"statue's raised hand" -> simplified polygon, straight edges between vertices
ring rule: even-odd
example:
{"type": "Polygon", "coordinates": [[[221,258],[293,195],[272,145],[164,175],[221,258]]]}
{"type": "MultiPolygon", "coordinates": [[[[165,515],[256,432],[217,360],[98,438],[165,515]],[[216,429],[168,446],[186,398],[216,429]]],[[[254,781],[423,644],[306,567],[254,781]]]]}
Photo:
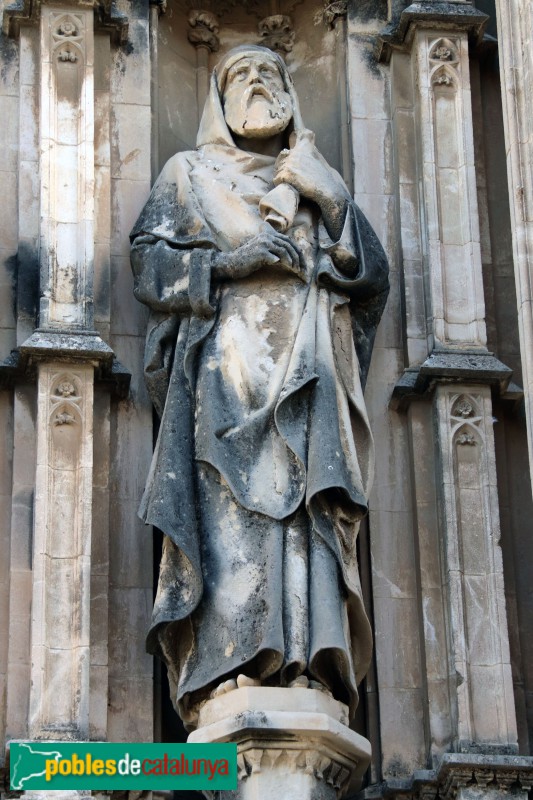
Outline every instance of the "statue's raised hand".
{"type": "Polygon", "coordinates": [[[301,251],[287,236],[273,231],[272,233],[266,232],[251,239],[230,253],[219,253],[213,258],[212,274],[213,278],[218,281],[244,278],[261,269],[268,267],[279,268],[302,277],[303,271],[303,257],[301,251]]]}
{"type": "Polygon", "coordinates": [[[345,214],[346,205],[350,198],[347,188],[341,177],[327,162],[315,146],[315,137],[312,131],[305,129],[291,134],[290,149],[283,149],[276,160],[274,182],[276,186],[286,183],[298,190],[301,195],[316,203],[320,208],[326,224],[334,239],[340,234],[345,214]]]}

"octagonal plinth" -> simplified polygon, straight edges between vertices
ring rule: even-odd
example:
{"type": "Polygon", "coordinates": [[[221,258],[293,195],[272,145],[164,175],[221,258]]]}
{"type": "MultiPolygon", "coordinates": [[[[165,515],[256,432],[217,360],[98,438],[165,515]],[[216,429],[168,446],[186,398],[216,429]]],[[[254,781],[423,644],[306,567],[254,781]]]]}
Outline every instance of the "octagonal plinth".
{"type": "Polygon", "coordinates": [[[236,792],[224,792],[223,797],[238,800],[263,800],[270,797],[286,800],[335,800],[357,791],[370,760],[371,752],[370,743],[347,726],[348,718],[347,707],[322,692],[310,689],[257,687],[248,687],[235,690],[207,702],[201,709],[198,729],[189,736],[189,743],[209,743],[236,742],[238,750],[239,785],[236,792]]]}

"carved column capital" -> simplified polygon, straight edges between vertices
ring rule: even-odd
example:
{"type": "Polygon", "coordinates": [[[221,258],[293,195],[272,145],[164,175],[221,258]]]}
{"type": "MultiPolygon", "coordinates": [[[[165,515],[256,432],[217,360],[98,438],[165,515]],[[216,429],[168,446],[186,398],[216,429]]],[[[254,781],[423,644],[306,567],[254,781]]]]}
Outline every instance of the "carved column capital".
{"type": "Polygon", "coordinates": [[[196,47],[206,47],[212,52],[218,51],[220,45],[220,41],[218,36],[219,28],[218,20],[215,14],[209,11],[197,9],[192,9],[188,16],[189,29],[188,34],[188,41],[196,47]]]}
{"type": "Polygon", "coordinates": [[[293,50],[295,34],[291,18],[290,16],[282,14],[275,14],[262,19],[259,23],[258,27],[261,38],[264,45],[272,50],[282,53],[287,53],[293,50]]]}
{"type": "Polygon", "coordinates": [[[161,15],[165,14],[167,9],[167,0],[150,0],[150,6],[156,8],[160,16],[161,15]]]}

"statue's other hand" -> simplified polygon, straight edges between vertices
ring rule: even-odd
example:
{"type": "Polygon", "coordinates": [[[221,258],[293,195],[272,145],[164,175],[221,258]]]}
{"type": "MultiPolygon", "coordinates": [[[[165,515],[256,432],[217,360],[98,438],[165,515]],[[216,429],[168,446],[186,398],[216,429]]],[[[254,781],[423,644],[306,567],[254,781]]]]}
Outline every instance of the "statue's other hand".
{"type": "Polygon", "coordinates": [[[272,233],[263,233],[251,239],[230,253],[219,253],[213,258],[212,275],[218,281],[243,278],[265,267],[279,267],[287,271],[302,275],[304,263],[302,254],[298,247],[285,235],[273,231],[272,233]]]}

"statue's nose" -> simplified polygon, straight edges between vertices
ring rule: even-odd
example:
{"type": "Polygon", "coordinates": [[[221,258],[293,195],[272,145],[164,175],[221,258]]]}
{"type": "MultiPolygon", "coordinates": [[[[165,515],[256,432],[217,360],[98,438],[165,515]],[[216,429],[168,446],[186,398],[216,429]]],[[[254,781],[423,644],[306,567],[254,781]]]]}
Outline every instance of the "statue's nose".
{"type": "Polygon", "coordinates": [[[259,72],[256,68],[252,68],[250,71],[249,76],[249,83],[251,84],[258,83],[262,82],[261,76],[259,72]]]}

